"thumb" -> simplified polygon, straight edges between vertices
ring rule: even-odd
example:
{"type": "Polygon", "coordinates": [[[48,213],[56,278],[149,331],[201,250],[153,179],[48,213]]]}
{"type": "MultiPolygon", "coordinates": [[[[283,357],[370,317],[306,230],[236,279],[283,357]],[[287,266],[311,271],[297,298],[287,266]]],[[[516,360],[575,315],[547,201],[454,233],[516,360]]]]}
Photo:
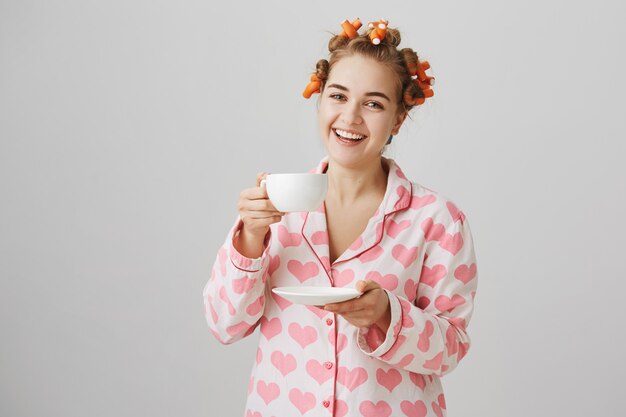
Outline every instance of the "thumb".
{"type": "Polygon", "coordinates": [[[259,187],[260,187],[260,184],[263,179],[267,179],[266,178],[268,174],[267,172],[259,172],[257,175],[256,182],[256,186],[259,187]]]}
{"type": "Polygon", "coordinates": [[[359,280],[356,285],[356,289],[361,292],[366,292],[374,289],[378,289],[382,287],[375,281],[371,280],[364,281],[362,280],[359,280]]]}

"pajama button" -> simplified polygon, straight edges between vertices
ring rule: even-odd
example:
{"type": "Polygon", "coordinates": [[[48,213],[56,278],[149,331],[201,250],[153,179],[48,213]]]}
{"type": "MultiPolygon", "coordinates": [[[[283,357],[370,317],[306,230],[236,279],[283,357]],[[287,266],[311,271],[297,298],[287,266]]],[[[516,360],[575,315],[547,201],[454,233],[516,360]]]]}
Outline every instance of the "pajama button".
{"type": "Polygon", "coordinates": [[[333,363],[331,362],[325,362],[324,366],[328,369],[331,369],[333,367],[333,363]]]}
{"type": "Polygon", "coordinates": [[[326,408],[328,408],[330,404],[331,403],[327,400],[324,400],[322,403],[322,405],[326,408]]]}
{"type": "Polygon", "coordinates": [[[326,322],[327,325],[329,326],[333,324],[333,320],[331,319],[327,319],[326,322]]]}

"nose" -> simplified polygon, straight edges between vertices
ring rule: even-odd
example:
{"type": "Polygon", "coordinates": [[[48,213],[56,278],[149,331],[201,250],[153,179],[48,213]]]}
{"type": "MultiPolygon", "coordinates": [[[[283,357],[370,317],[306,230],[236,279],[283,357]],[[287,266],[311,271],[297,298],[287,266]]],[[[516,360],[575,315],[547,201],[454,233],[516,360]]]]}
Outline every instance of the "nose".
{"type": "Polygon", "coordinates": [[[341,116],[342,122],[348,125],[359,124],[363,121],[360,115],[360,109],[358,103],[353,103],[351,104],[347,103],[344,108],[341,116]]]}

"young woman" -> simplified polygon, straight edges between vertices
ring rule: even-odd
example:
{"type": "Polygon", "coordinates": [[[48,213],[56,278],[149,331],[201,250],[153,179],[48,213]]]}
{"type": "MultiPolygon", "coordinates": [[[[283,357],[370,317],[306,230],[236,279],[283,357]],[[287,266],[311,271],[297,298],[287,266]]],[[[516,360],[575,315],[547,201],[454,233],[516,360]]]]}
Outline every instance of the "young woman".
{"type": "Polygon", "coordinates": [[[257,186],[242,191],[239,201],[239,216],[218,253],[209,281],[203,290],[207,322],[216,339],[227,345],[247,336],[260,326],[260,341],[249,384],[246,416],[440,416],[447,414],[440,378],[454,369],[469,349],[470,340],[466,330],[472,314],[477,281],[476,263],[471,232],[465,215],[455,204],[438,193],[407,179],[396,162],[382,156],[385,147],[398,132],[409,111],[432,96],[432,78],[425,74],[428,67],[411,48],[397,49],[401,35],[384,21],[373,22],[359,35],[359,20],[342,22],[342,32],[329,41],[330,60],[320,59],[303,96],[320,92],[318,117],[321,139],[328,154],[312,172],[328,174],[329,189],[324,204],[312,213],[280,213],[273,207],[260,183],[265,174],[257,175],[257,186]],[[362,297],[320,308],[295,304],[270,292],[273,287],[296,285],[350,287],[363,291],[362,297]]]}

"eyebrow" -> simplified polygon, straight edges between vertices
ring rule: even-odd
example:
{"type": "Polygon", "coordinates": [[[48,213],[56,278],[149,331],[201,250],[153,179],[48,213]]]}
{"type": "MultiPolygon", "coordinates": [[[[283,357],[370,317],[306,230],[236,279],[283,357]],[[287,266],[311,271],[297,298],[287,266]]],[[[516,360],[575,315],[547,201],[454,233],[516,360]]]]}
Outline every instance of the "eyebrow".
{"type": "MultiPolygon", "coordinates": [[[[367,96],[375,96],[385,98],[387,101],[391,102],[391,101],[388,96],[383,93],[379,92],[368,92],[364,94],[367,96]]],[[[345,91],[349,91],[347,87],[335,83],[328,85],[327,89],[332,87],[345,91]]]]}

